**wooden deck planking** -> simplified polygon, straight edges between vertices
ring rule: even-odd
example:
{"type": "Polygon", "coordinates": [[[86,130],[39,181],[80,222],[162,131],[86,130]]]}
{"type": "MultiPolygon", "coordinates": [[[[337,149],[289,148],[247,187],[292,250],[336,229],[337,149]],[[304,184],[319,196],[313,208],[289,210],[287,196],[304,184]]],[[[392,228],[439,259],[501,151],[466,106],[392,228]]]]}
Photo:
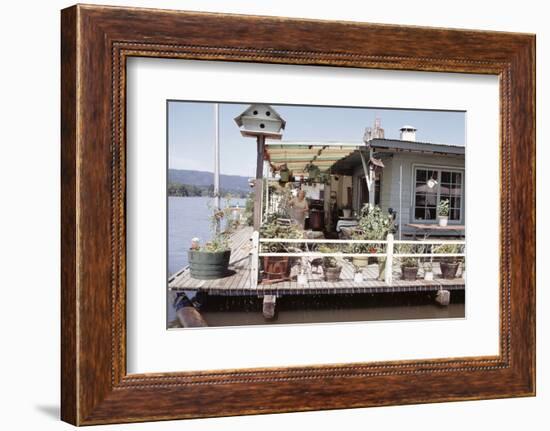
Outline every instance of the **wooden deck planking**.
{"type": "Polygon", "coordinates": [[[439,265],[434,264],[434,271],[436,278],[432,281],[428,281],[418,278],[413,281],[401,280],[398,266],[394,267],[393,272],[394,276],[392,286],[387,285],[383,280],[378,280],[378,265],[370,265],[362,270],[365,278],[363,282],[357,282],[353,281],[354,269],[351,263],[345,260],[339,260],[343,267],[340,280],[332,282],[325,281],[321,270],[317,273],[311,273],[307,285],[300,285],[294,280],[271,284],[250,285],[250,258],[252,227],[246,227],[236,232],[231,239],[232,251],[231,260],[229,268],[236,273],[223,278],[212,280],[201,280],[193,279],[188,268],[180,271],[170,278],[169,287],[170,291],[179,291],[188,290],[203,291],[213,295],[253,295],[262,296],[270,294],[276,295],[323,294],[342,294],[388,292],[436,291],[443,288],[449,290],[464,289],[465,281],[461,278],[449,280],[436,277],[440,274],[439,265]]]}

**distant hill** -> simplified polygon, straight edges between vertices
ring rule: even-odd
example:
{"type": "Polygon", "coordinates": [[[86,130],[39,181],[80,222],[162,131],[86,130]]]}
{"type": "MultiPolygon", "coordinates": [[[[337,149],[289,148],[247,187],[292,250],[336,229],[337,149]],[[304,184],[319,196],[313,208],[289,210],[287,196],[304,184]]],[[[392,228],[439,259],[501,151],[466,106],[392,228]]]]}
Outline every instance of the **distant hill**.
{"type": "MultiPolygon", "coordinates": [[[[211,188],[213,185],[213,173],[211,172],[191,170],[169,169],[168,174],[168,183],[175,185],[196,186],[197,188],[204,189],[211,188]]],[[[251,190],[248,183],[248,177],[242,176],[220,174],[220,186],[222,193],[243,194],[248,194],[251,190]]]]}

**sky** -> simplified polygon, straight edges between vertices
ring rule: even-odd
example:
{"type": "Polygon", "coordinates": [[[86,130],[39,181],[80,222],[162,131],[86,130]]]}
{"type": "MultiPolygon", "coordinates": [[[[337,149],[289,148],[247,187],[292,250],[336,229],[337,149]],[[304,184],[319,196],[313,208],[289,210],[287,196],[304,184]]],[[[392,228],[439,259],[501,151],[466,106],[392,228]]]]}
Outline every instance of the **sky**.
{"type": "MultiPolygon", "coordinates": [[[[373,127],[375,117],[381,118],[381,127],[385,129],[385,137],[391,139],[399,139],[399,129],[406,124],[417,128],[416,137],[417,141],[460,145],[465,145],[465,112],[359,108],[286,105],[274,105],[274,109],[286,120],[286,127],[283,131],[283,140],[332,141],[361,142],[366,127],[373,127]]],[[[208,171],[213,172],[215,128],[214,103],[203,102],[168,101],[168,128],[169,168],[208,171]]],[[[242,137],[234,119],[247,108],[250,104],[219,103],[220,121],[220,170],[222,174],[238,175],[251,177],[255,175],[256,157],[256,139],[242,137]]]]}

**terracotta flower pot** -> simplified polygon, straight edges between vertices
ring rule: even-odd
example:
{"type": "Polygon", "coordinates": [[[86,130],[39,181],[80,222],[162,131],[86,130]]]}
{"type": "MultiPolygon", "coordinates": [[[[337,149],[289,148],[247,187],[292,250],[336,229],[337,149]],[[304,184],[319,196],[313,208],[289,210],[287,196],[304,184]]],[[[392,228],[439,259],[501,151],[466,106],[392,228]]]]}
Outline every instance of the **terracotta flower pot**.
{"type": "Polygon", "coordinates": [[[337,281],[340,277],[341,272],[342,268],[341,266],[336,266],[338,267],[323,267],[323,270],[325,281],[337,281]]]}
{"type": "Polygon", "coordinates": [[[403,266],[401,267],[402,275],[402,279],[404,280],[413,281],[411,280],[416,280],[418,269],[418,267],[411,267],[403,266]]]}
{"type": "Polygon", "coordinates": [[[451,262],[441,262],[440,265],[442,276],[445,279],[451,279],[456,278],[456,274],[459,266],[458,262],[455,263],[451,262]]]}

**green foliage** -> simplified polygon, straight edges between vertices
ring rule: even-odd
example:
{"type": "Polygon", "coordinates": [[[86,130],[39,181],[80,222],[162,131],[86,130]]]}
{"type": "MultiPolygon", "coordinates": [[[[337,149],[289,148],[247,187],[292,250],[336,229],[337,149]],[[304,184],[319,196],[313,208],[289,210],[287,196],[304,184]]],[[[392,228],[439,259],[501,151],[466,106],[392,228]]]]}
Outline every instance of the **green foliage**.
{"type": "MultiPolygon", "coordinates": [[[[441,244],[434,247],[432,252],[435,254],[453,254],[462,252],[462,246],[458,244],[441,244]]],[[[442,260],[448,262],[452,263],[456,263],[462,261],[461,257],[457,256],[451,256],[449,257],[442,258],[442,260]]]]}
{"type": "Polygon", "coordinates": [[[207,242],[204,246],[200,248],[200,251],[209,252],[219,252],[226,251],[230,249],[229,239],[227,233],[221,233],[215,235],[211,241],[207,242]]]}
{"type": "Polygon", "coordinates": [[[253,224],[254,212],[254,199],[255,195],[254,192],[250,192],[252,193],[249,193],[246,199],[244,217],[248,226],[252,226],[253,224]]]}
{"type": "Polygon", "coordinates": [[[273,200],[277,195],[279,202],[277,212],[270,215],[271,217],[278,218],[291,218],[290,203],[293,197],[291,187],[287,186],[282,187],[280,186],[270,186],[270,192],[269,192],[273,200]]]}
{"type": "MultiPolygon", "coordinates": [[[[269,215],[264,223],[263,222],[260,228],[260,238],[298,239],[303,238],[303,232],[296,224],[291,224],[281,223],[278,219],[277,215],[269,215]]],[[[289,243],[267,243],[262,245],[262,251],[279,252],[287,252],[297,248],[296,246],[289,243]]]]}
{"type": "Polygon", "coordinates": [[[224,209],[215,208],[212,202],[207,203],[211,212],[210,219],[211,240],[205,243],[205,245],[199,248],[200,251],[209,252],[220,252],[230,250],[230,245],[229,238],[231,229],[221,230],[221,226],[224,220],[231,210],[231,194],[226,199],[226,204],[224,209]]]}
{"type": "Polygon", "coordinates": [[[437,211],[439,216],[448,216],[449,214],[449,201],[448,199],[444,199],[440,201],[437,207],[437,211]]]}
{"type": "MultiPolygon", "coordinates": [[[[383,244],[370,244],[351,244],[349,247],[349,251],[352,253],[360,253],[371,254],[380,252],[385,250],[383,244]]],[[[366,240],[371,239],[364,236],[366,236],[363,231],[354,231],[352,234],[352,240],[366,240]]]]}
{"type": "MultiPolygon", "coordinates": [[[[416,246],[412,244],[399,244],[396,248],[396,254],[411,254],[416,252],[416,246]]],[[[400,257],[401,265],[407,267],[418,267],[418,258],[412,257],[400,257]]]]}
{"type": "MultiPolygon", "coordinates": [[[[168,196],[191,197],[213,197],[214,190],[213,185],[200,185],[186,184],[174,183],[172,182],[168,184],[168,196]]],[[[235,197],[241,198],[245,198],[248,194],[246,192],[239,190],[233,190],[221,189],[219,193],[223,196],[231,194],[235,197]]]]}
{"type": "Polygon", "coordinates": [[[376,206],[370,208],[366,203],[361,212],[361,216],[358,221],[357,232],[354,236],[354,239],[371,240],[385,240],[388,234],[394,230],[394,223],[393,218],[390,214],[384,213],[380,207],[376,206]]]}
{"type": "MultiPolygon", "coordinates": [[[[335,268],[339,267],[338,262],[336,257],[332,256],[327,256],[322,258],[323,262],[323,267],[328,268],[335,268]]],[[[333,253],[337,251],[338,250],[328,245],[321,245],[318,247],[318,251],[322,253],[333,253]]]]}
{"type": "Polygon", "coordinates": [[[306,169],[308,173],[308,179],[312,181],[314,181],[318,179],[321,173],[319,167],[313,164],[309,164],[306,169]]]}

